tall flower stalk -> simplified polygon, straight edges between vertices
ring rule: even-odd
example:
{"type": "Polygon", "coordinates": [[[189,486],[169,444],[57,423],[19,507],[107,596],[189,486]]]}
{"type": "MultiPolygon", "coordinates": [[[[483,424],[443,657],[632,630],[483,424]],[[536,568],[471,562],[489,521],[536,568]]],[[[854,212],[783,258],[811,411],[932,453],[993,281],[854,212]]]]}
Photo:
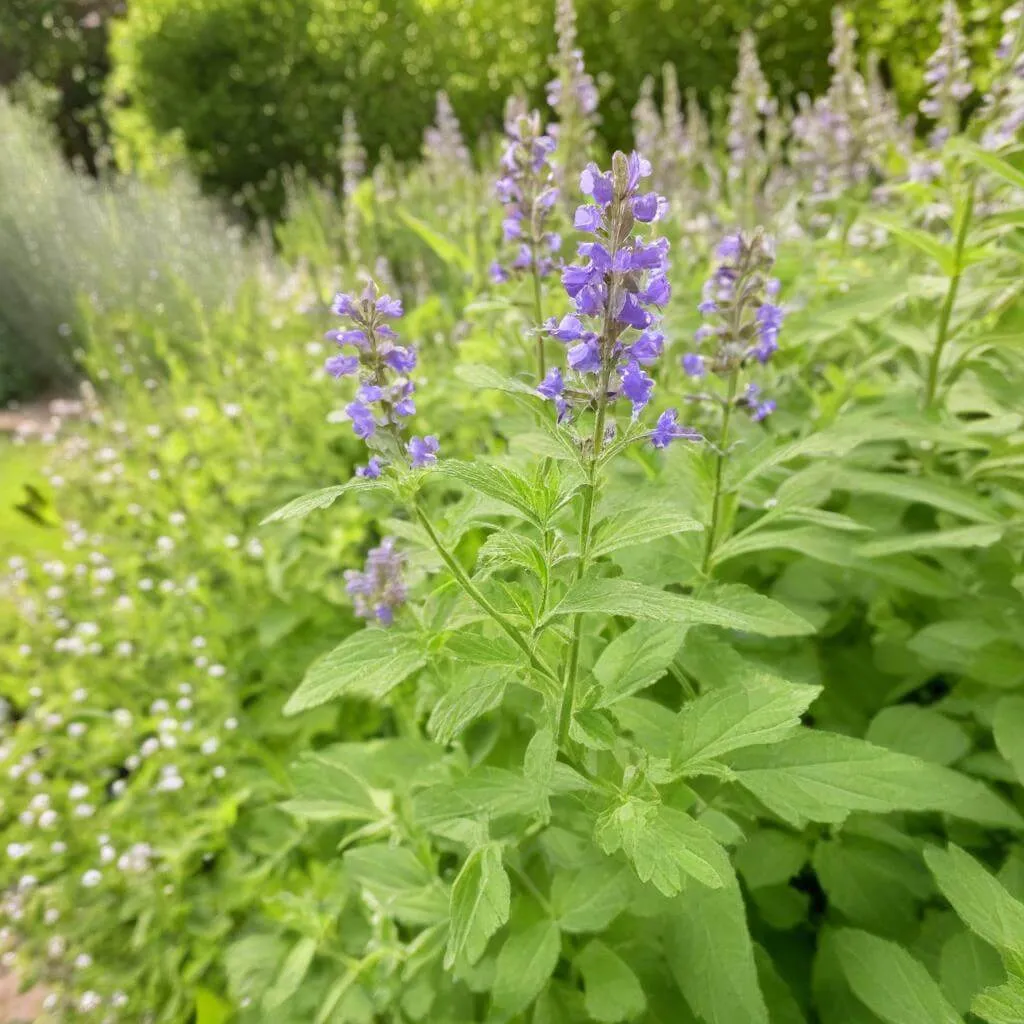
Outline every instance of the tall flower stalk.
{"type": "Polygon", "coordinates": [[[491,269],[492,278],[499,282],[507,280],[514,274],[528,274],[531,278],[538,378],[543,379],[546,373],[543,325],[543,280],[555,269],[555,258],[561,247],[561,236],[551,229],[550,220],[560,192],[555,185],[552,158],[556,145],[553,136],[544,130],[538,110],[525,114],[514,100],[509,106],[506,124],[506,144],[501,159],[502,176],[496,184],[496,192],[505,209],[503,232],[505,243],[515,245],[516,254],[507,267],[495,262],[491,269]]]}
{"type": "Polygon", "coordinates": [[[940,25],[940,45],[928,60],[924,76],[929,92],[920,104],[920,112],[935,122],[935,127],[930,137],[931,144],[937,148],[960,129],[961,105],[974,91],[969,77],[971,69],[961,15],[955,0],[944,0],[940,25]]]}
{"type": "Polygon", "coordinates": [[[706,321],[696,334],[697,350],[682,356],[682,366],[687,375],[698,381],[710,375],[724,382],[724,397],[716,393],[702,393],[692,397],[721,410],[716,444],[713,493],[702,566],[704,574],[710,573],[720,536],[724,511],[724,471],[732,440],[732,427],[736,411],[745,412],[753,422],[762,422],[775,411],[775,401],[764,397],[757,382],[743,379],[750,369],[768,363],[776,351],[784,316],[783,309],[776,301],[780,288],[778,280],[770,275],[775,260],[774,245],[761,229],[728,235],[716,250],[717,263],[705,284],[699,310],[706,321]]]}
{"type": "Polygon", "coordinates": [[[366,152],[361,141],[354,113],[350,108],[346,108],[343,117],[340,157],[342,176],[342,192],[344,217],[343,228],[347,259],[350,265],[358,265],[361,259],[359,240],[359,215],[354,202],[354,196],[366,172],[366,152]]]}
{"type": "Polygon", "coordinates": [[[983,127],[981,141],[983,147],[991,151],[1010,146],[1019,140],[1024,123],[1024,3],[1018,2],[1002,14],[1004,32],[997,50],[997,56],[1001,62],[977,119],[983,127]]]}
{"type": "Polygon", "coordinates": [[[726,145],[729,156],[728,177],[734,193],[734,205],[740,215],[741,223],[752,228],[757,217],[757,199],[761,184],[768,169],[765,146],[768,136],[768,125],[778,114],[778,104],[771,94],[770,88],[761,68],[757,53],[756,40],[752,32],[746,31],[741,35],[738,62],[738,70],[733,89],[728,117],[726,145]]]}

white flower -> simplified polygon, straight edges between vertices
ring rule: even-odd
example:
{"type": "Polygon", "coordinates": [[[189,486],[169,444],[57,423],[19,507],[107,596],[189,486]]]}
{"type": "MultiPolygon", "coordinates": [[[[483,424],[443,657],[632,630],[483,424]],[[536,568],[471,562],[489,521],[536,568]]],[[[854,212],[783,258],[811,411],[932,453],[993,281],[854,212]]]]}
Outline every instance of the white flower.
{"type": "Polygon", "coordinates": [[[95,992],[91,991],[87,991],[80,997],[78,1005],[81,1012],[90,1012],[98,1008],[102,1005],[102,998],[95,992]]]}
{"type": "Polygon", "coordinates": [[[88,692],[84,687],[79,687],[74,690],[72,694],[72,699],[79,703],[84,702],[88,696],[88,692]]]}
{"type": "Polygon", "coordinates": [[[67,849],[66,843],[62,841],[56,841],[51,844],[50,851],[56,855],[61,855],[65,853],[67,849]]]}
{"type": "Polygon", "coordinates": [[[229,731],[235,731],[238,727],[238,721],[235,717],[231,717],[226,720],[224,724],[224,728],[229,731]]]}
{"type": "Polygon", "coordinates": [[[242,413],[242,405],[235,403],[226,403],[222,406],[222,410],[225,416],[230,419],[236,418],[242,413]]]}
{"type": "Polygon", "coordinates": [[[52,809],[47,809],[40,814],[38,822],[39,826],[44,829],[48,829],[54,826],[58,819],[58,813],[52,809]]]}
{"type": "Polygon", "coordinates": [[[156,545],[159,551],[163,553],[169,553],[174,550],[175,544],[173,539],[165,535],[157,538],[156,545]]]}
{"type": "Polygon", "coordinates": [[[187,697],[180,697],[176,702],[177,709],[186,712],[192,709],[193,703],[191,699],[187,697]]]}
{"type": "Polygon", "coordinates": [[[149,591],[153,589],[154,585],[153,580],[149,578],[143,578],[139,580],[138,586],[141,591],[149,591]]]}
{"type": "Polygon", "coordinates": [[[169,514],[168,520],[173,526],[183,526],[187,518],[184,512],[176,511],[169,514]]]}
{"type": "Polygon", "coordinates": [[[116,611],[125,611],[130,610],[133,606],[133,602],[132,598],[126,595],[120,595],[114,605],[116,611]]]}
{"type": "Polygon", "coordinates": [[[108,844],[102,847],[100,851],[100,862],[105,865],[113,862],[116,858],[116,849],[108,844]]]}
{"type": "Polygon", "coordinates": [[[83,803],[75,806],[73,812],[76,818],[88,818],[93,816],[95,812],[95,809],[93,805],[83,803]]]}
{"type": "Polygon", "coordinates": [[[31,851],[31,844],[27,843],[23,844],[14,842],[9,844],[6,849],[8,858],[12,860],[18,860],[28,855],[31,851]]]}
{"type": "Polygon", "coordinates": [[[132,724],[133,718],[131,712],[123,708],[114,709],[112,716],[115,723],[122,728],[127,728],[132,724]]]}
{"type": "Polygon", "coordinates": [[[209,675],[214,678],[220,678],[226,675],[227,670],[225,666],[218,664],[214,664],[209,667],[208,672],[209,675]]]}
{"type": "Polygon", "coordinates": [[[83,736],[87,730],[86,724],[82,722],[74,722],[68,725],[67,733],[70,737],[75,738],[83,736]]]}
{"type": "Polygon", "coordinates": [[[44,915],[44,921],[47,925],[51,926],[55,924],[59,921],[61,915],[59,910],[55,908],[47,908],[44,915]]]}
{"type": "Polygon", "coordinates": [[[159,698],[152,703],[150,707],[150,713],[154,715],[166,713],[169,709],[169,703],[164,698],[159,698]]]}
{"type": "Polygon", "coordinates": [[[27,827],[31,827],[35,822],[35,816],[31,810],[25,810],[19,814],[18,819],[21,824],[27,827]]]}
{"type": "Polygon", "coordinates": [[[226,771],[224,767],[220,765],[213,767],[212,773],[213,777],[219,780],[224,778],[226,774],[226,771]]]}
{"type": "Polygon", "coordinates": [[[235,549],[239,547],[240,543],[240,539],[234,534],[229,534],[224,539],[224,545],[229,549],[235,549]]]}
{"type": "Polygon", "coordinates": [[[54,936],[49,941],[47,945],[47,954],[50,959],[56,960],[61,958],[67,950],[67,943],[66,939],[60,936],[54,936]]]}
{"type": "Polygon", "coordinates": [[[89,785],[80,782],[76,782],[70,787],[68,793],[69,799],[73,801],[82,801],[89,793],[89,785]]]}
{"type": "Polygon", "coordinates": [[[204,740],[200,747],[201,753],[208,756],[214,754],[219,748],[219,740],[215,737],[211,737],[205,740],[204,740]]]}
{"type": "Polygon", "coordinates": [[[92,888],[98,886],[102,880],[102,876],[101,872],[95,869],[91,869],[82,874],[81,883],[85,888],[92,888]]]}

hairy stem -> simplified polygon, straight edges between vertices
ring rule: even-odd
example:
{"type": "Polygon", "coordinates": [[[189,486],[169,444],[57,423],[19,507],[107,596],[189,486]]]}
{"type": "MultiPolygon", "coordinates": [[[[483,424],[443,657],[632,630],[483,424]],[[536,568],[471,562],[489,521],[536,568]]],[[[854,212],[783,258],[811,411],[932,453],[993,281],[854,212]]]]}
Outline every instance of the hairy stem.
{"type": "Polygon", "coordinates": [[[493,620],[526,655],[533,668],[550,681],[559,682],[557,673],[537,654],[521,631],[500,610],[495,607],[479,589],[440,538],[429,518],[420,506],[416,503],[415,512],[418,520],[425,530],[436,550],[466,594],[493,620]]]}
{"type": "Polygon", "coordinates": [[[951,319],[960,285],[963,269],[963,255],[974,208],[976,189],[976,178],[972,177],[968,189],[965,206],[955,239],[953,272],[950,277],[946,295],[940,314],[935,345],[929,362],[924,401],[924,407],[927,411],[934,403],[939,381],[940,364],[944,349],[949,339],[949,331],[951,319]]]}
{"type": "Polygon", "coordinates": [[[716,457],[715,478],[710,523],[707,531],[705,549],[702,565],[702,571],[704,575],[708,574],[715,549],[722,507],[722,488],[731,421],[738,381],[738,370],[734,369],[729,378],[726,403],[723,413],[722,427],[716,457]]]}
{"type": "Polygon", "coordinates": [[[546,364],[544,348],[542,289],[540,276],[537,267],[537,246],[535,242],[531,246],[531,257],[532,269],[534,317],[537,331],[536,348],[538,379],[543,380],[546,375],[546,364]]]}

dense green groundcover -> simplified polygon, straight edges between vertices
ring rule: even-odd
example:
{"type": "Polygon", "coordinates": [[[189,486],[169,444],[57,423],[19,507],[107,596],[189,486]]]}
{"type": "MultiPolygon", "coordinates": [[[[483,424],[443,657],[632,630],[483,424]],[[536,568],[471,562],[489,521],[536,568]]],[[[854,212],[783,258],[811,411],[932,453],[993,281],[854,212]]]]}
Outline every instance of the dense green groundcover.
{"type": "MultiPolygon", "coordinates": [[[[1022,151],[1005,118],[1021,104],[1019,81],[998,79],[999,104],[930,147],[907,131],[878,79],[862,80],[842,31],[828,93],[795,127],[778,116],[752,57],[710,142],[695,112],[645,105],[634,122],[670,211],[649,225],[656,203],[616,207],[621,233],[670,241],[664,355],[644,364],[656,384],[651,403],[632,417],[611,361],[592,397],[540,323],[571,309],[557,275],[495,283],[488,266],[523,258],[501,235],[493,158],[474,169],[448,123],[420,166],[359,174],[350,130],[345,205],[301,176],[291,179],[276,251],[237,242],[233,277],[209,230],[188,229],[189,250],[152,245],[155,292],[124,290],[99,271],[84,294],[60,251],[98,222],[95,263],[114,268],[117,234],[145,234],[147,202],[61,186],[75,221],[38,257],[59,307],[33,292],[37,337],[66,315],[88,380],[77,416],[1,450],[0,769],[2,964],[46,988],[53,1021],[317,1024],[636,1021],[645,1024],[1007,1024],[1024,1019],[1024,505],[1022,151]],[[361,293],[370,275],[405,307],[389,324],[419,353],[409,434],[438,437],[438,462],[409,467],[403,430],[380,424],[368,447],[352,435],[354,380],[324,373],[334,292],[361,293]],[[345,577],[391,537],[404,587],[389,591],[394,624],[360,621],[345,577]],[[715,267],[740,261],[740,306],[720,270],[709,292],[730,314],[721,340],[704,340],[705,375],[692,360],[704,283],[715,267]],[[538,341],[549,366],[565,372],[568,419],[538,395],[538,341]],[[772,276],[784,315],[777,351],[763,363],[748,348],[766,344],[772,276]],[[670,409],[701,435],[656,447],[670,409]],[[372,454],[390,463],[376,480],[352,474],[372,454]]],[[[547,213],[573,258],[578,187],[547,213]]],[[[614,289],[662,288],[617,272],[600,280],[614,289]]],[[[176,192],[174,209],[201,217],[204,206],[176,192]]],[[[953,125],[959,105],[943,103],[937,121],[953,125]]],[[[597,325],[606,351],[615,316],[597,325]]],[[[1011,62],[1024,41],[1010,23],[1011,62]]]]}

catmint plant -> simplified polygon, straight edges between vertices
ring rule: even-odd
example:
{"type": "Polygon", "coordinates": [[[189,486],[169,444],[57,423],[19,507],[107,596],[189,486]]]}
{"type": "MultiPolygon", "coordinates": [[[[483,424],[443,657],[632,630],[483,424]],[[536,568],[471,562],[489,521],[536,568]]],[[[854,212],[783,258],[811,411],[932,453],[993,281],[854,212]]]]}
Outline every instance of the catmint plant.
{"type": "Polygon", "coordinates": [[[1024,4],[1016,3],[1002,14],[1004,29],[996,54],[1000,63],[978,115],[978,121],[983,126],[981,144],[985,149],[993,151],[1009,147],[1019,140],[1024,123],[1024,4]]]}
{"type": "Polygon", "coordinates": [[[723,387],[691,397],[717,412],[718,429],[715,441],[714,493],[703,563],[705,573],[710,569],[721,523],[723,474],[730,447],[733,416],[737,411],[745,413],[755,424],[763,421],[775,411],[775,401],[765,396],[758,382],[748,379],[750,369],[768,363],[778,348],[778,342],[785,311],[776,302],[781,284],[770,274],[775,260],[774,243],[761,229],[748,234],[740,232],[726,236],[716,250],[716,264],[704,287],[699,310],[706,322],[696,332],[697,349],[682,356],[683,371],[694,381],[720,381],[723,387]]]}
{"type": "Polygon", "coordinates": [[[939,147],[960,129],[961,105],[973,92],[970,76],[971,66],[960,12],[955,0],[944,0],[940,25],[940,45],[928,60],[924,74],[928,95],[920,103],[920,112],[936,123],[930,137],[931,145],[939,147]]]}
{"type": "Polygon", "coordinates": [[[598,120],[599,95],[593,77],[586,71],[583,52],[577,45],[577,20],[573,0],[556,0],[555,21],[557,49],[551,60],[551,67],[556,76],[547,84],[547,99],[558,120],[553,132],[559,143],[559,157],[557,163],[558,182],[564,191],[563,198],[568,208],[573,203],[566,184],[575,182],[593,144],[594,133],[598,120]]]}
{"type": "Polygon", "coordinates": [[[437,183],[450,185],[453,178],[459,178],[469,174],[472,169],[472,158],[463,136],[460,124],[446,92],[440,89],[436,96],[436,110],[434,123],[424,131],[423,156],[425,165],[437,183]]]}
{"type": "Polygon", "coordinates": [[[556,186],[552,158],[556,148],[555,138],[542,126],[539,111],[524,113],[517,101],[510,101],[506,123],[506,143],[501,159],[502,175],[496,183],[496,194],[506,210],[502,225],[504,242],[515,247],[516,254],[507,267],[497,261],[491,268],[491,278],[500,283],[507,280],[514,274],[528,274],[532,282],[533,318],[537,335],[536,350],[538,375],[543,378],[546,372],[543,336],[539,331],[543,318],[543,279],[552,273],[561,244],[561,235],[552,229],[552,215],[560,193],[556,186]]]}

